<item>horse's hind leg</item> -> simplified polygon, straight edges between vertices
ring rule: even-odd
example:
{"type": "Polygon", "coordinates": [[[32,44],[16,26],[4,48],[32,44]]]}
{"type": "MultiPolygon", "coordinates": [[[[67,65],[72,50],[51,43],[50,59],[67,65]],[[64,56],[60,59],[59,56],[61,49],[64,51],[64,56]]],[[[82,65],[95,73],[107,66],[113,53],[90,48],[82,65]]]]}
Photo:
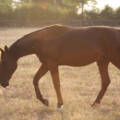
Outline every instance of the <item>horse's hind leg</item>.
{"type": "Polygon", "coordinates": [[[44,64],[43,63],[41,67],[40,67],[33,80],[34,88],[35,88],[36,96],[42,103],[48,106],[48,101],[45,99],[43,97],[40,91],[38,84],[39,80],[48,70],[47,66],[44,64]]]}
{"type": "Polygon", "coordinates": [[[102,81],[101,85],[101,89],[94,103],[93,104],[94,106],[97,102],[97,104],[100,103],[107,89],[109,84],[110,84],[110,79],[108,73],[108,67],[109,61],[105,58],[100,58],[99,62],[98,60],[97,63],[99,70],[101,78],[101,83],[102,81]]]}
{"type": "Polygon", "coordinates": [[[57,96],[58,103],[57,107],[60,108],[62,107],[63,103],[63,101],[60,88],[60,82],[59,75],[58,66],[57,65],[53,66],[52,67],[52,63],[49,67],[50,72],[52,77],[53,83],[57,96]]]}

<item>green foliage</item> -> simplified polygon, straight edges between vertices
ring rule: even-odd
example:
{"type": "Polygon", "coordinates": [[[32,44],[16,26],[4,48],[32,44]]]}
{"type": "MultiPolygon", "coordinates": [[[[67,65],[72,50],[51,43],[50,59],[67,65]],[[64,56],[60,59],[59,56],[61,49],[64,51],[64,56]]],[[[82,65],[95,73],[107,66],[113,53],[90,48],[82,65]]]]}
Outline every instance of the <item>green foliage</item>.
{"type": "MultiPolygon", "coordinates": [[[[92,5],[96,4],[96,0],[75,0],[74,1],[76,3],[75,6],[76,8],[76,5],[79,10],[81,9],[81,15],[79,15],[83,18],[85,18],[85,11],[84,7],[85,9],[85,5],[90,4],[94,4],[92,5]]],[[[73,0],[71,0],[72,2],[73,0]]]]}
{"type": "Polygon", "coordinates": [[[115,17],[116,19],[120,19],[120,7],[118,8],[117,9],[115,13],[115,17]]]}
{"type": "Polygon", "coordinates": [[[11,18],[11,15],[10,15],[12,12],[12,0],[0,0],[0,17],[1,21],[3,19],[9,18],[7,17],[11,18]]]}
{"type": "Polygon", "coordinates": [[[115,13],[113,9],[114,8],[112,8],[108,5],[107,4],[103,10],[102,10],[100,14],[101,18],[106,19],[112,18],[110,19],[114,18],[115,13]]]}
{"type": "Polygon", "coordinates": [[[94,19],[92,20],[100,19],[100,17],[98,11],[92,10],[90,11],[85,11],[86,20],[87,19],[94,19]]]}
{"type": "Polygon", "coordinates": [[[4,19],[13,19],[19,22],[28,23],[33,22],[31,23],[42,20],[56,19],[54,20],[59,19],[76,18],[78,16],[77,13],[78,7],[81,3],[86,4],[87,4],[88,1],[96,1],[94,0],[20,0],[20,3],[16,4],[16,9],[14,5],[14,10],[13,7],[13,0],[0,0],[0,17],[2,17],[4,19]]]}
{"type": "Polygon", "coordinates": [[[12,9],[12,0],[0,0],[0,12],[4,13],[7,12],[12,9]]]}
{"type": "Polygon", "coordinates": [[[78,19],[82,19],[80,18],[95,20],[97,19],[102,20],[110,20],[114,19],[119,20],[120,18],[120,6],[118,9],[114,10],[110,6],[106,5],[104,9],[100,12],[100,10],[96,9],[95,4],[96,6],[96,0],[18,0],[20,1],[16,3],[15,0],[0,0],[0,20],[3,21],[7,21],[11,20],[16,22],[16,23],[24,25],[25,24],[37,24],[42,22],[40,21],[43,21],[48,20],[46,21],[53,20],[65,20],[70,19],[68,20],[78,19]],[[85,9],[85,5],[89,5],[94,7],[93,8],[90,12],[85,9]],[[79,14],[77,13],[79,8],[80,11],[81,9],[81,13],[79,14]]]}

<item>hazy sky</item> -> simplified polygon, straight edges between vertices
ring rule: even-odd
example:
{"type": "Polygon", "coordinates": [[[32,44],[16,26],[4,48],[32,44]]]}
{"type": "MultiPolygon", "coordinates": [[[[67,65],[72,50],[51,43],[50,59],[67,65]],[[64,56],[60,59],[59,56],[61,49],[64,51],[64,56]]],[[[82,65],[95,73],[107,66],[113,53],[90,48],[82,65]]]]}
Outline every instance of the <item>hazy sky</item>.
{"type": "MultiPolygon", "coordinates": [[[[97,2],[96,8],[102,9],[106,6],[104,5],[108,5],[115,9],[119,7],[120,7],[120,0],[96,0],[97,2]]],[[[90,4],[86,5],[85,4],[85,9],[90,10],[92,10],[92,8],[90,4]]],[[[81,10],[79,10],[78,13],[81,13],[81,10]]]]}
{"type": "Polygon", "coordinates": [[[116,8],[120,6],[120,0],[96,0],[98,4],[97,3],[97,7],[101,8],[105,8],[103,7],[108,4],[109,5],[114,8],[116,8]]]}

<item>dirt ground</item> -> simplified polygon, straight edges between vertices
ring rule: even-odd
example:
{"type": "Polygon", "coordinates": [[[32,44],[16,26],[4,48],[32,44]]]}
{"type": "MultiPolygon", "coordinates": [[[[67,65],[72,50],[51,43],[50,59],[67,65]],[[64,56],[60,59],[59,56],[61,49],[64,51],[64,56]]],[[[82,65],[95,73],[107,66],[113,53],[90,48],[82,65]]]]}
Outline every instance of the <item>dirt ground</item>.
{"type": "MultiPolygon", "coordinates": [[[[78,67],[60,66],[59,68],[60,72],[61,86],[62,93],[64,101],[64,105],[63,109],[59,110],[56,109],[56,95],[53,86],[51,78],[49,72],[39,81],[39,86],[44,96],[49,99],[50,105],[49,107],[45,107],[41,102],[36,99],[35,93],[32,82],[33,77],[38,69],[40,65],[39,61],[35,55],[30,55],[32,56],[28,56],[21,58],[18,62],[18,69],[14,74],[10,82],[10,86],[5,89],[0,86],[0,120],[120,120],[120,71],[111,64],[109,66],[109,72],[111,80],[111,83],[102,101],[102,104],[94,108],[91,107],[91,105],[95,99],[100,89],[101,84],[100,77],[96,63],[83,67],[78,67]]],[[[0,28],[0,47],[3,48],[5,44],[9,46],[16,40],[24,35],[40,28],[0,28]]]]}

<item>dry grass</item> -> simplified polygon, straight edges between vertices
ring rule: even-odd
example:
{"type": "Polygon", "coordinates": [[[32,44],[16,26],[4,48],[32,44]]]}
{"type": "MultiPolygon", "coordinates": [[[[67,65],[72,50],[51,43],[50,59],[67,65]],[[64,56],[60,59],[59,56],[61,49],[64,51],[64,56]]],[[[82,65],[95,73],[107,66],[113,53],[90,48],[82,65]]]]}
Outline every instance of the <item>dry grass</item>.
{"type": "MultiPolygon", "coordinates": [[[[60,76],[61,80],[62,92],[64,100],[64,107],[61,111],[56,109],[56,96],[55,92],[53,88],[51,77],[49,72],[42,78],[39,85],[41,90],[45,97],[49,99],[50,105],[48,108],[46,107],[37,100],[35,94],[34,89],[32,84],[32,80],[35,73],[40,65],[38,59],[34,55],[28,56],[23,58],[19,60],[19,66],[17,70],[13,76],[10,82],[10,86],[6,89],[0,88],[0,120],[120,120],[120,96],[119,98],[120,92],[120,71],[111,64],[109,68],[110,76],[112,80],[111,84],[108,89],[107,93],[105,95],[101,105],[95,108],[93,108],[90,106],[95,99],[100,89],[100,78],[98,70],[95,63],[85,67],[78,67],[76,68],[65,66],[60,67],[60,76]]],[[[32,31],[36,30],[38,28],[0,28],[0,47],[2,47],[6,44],[9,45],[13,43],[17,39],[23,35],[32,31]]]]}

